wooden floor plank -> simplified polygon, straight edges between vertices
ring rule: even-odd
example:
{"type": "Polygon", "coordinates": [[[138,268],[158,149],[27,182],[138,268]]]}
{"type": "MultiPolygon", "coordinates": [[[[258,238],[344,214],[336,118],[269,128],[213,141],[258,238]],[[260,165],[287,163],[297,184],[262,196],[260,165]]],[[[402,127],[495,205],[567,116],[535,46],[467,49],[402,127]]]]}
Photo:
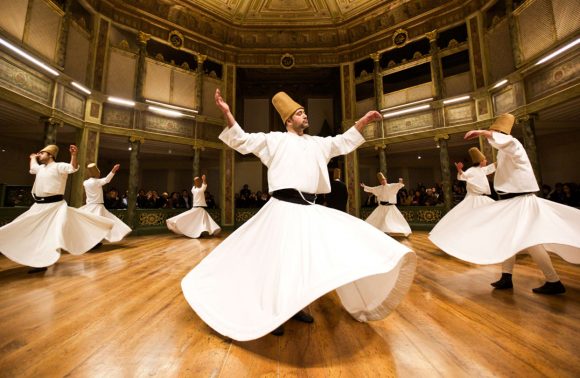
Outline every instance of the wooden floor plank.
{"type": "Polygon", "coordinates": [[[315,301],[307,309],[316,319],[312,325],[291,320],[286,323],[284,337],[268,336],[249,342],[236,342],[218,334],[206,325],[190,308],[182,296],[180,280],[228,235],[194,240],[171,234],[131,237],[118,244],[107,245],[81,256],[63,255],[60,261],[43,274],[27,274],[27,269],[0,256],[0,377],[52,376],[93,377],[155,376],[160,377],[339,377],[416,376],[541,376],[576,377],[580,375],[580,268],[553,256],[553,263],[568,291],[565,295],[552,297],[533,294],[531,289],[542,284],[542,274],[528,256],[519,257],[514,276],[515,290],[494,291],[489,284],[500,276],[500,266],[478,266],[450,257],[431,244],[425,232],[416,232],[408,238],[397,239],[417,252],[418,264],[414,282],[408,295],[394,313],[380,322],[358,323],[342,309],[338,296],[332,292],[315,301]]]}

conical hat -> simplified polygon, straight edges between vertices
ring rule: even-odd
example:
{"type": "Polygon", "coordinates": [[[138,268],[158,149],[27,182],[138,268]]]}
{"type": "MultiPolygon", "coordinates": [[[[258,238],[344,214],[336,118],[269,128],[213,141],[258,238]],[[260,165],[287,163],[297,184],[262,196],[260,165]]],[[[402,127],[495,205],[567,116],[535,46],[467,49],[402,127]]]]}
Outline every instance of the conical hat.
{"type": "Polygon", "coordinates": [[[279,92],[272,97],[272,103],[275,108],[278,112],[282,119],[284,124],[298,109],[303,109],[304,107],[297,103],[288,95],[284,92],[279,92]]]}
{"type": "Polygon", "coordinates": [[[48,145],[41,150],[40,152],[46,152],[51,155],[55,160],[57,156],[59,151],[59,147],[53,144],[49,145],[48,145]]]}
{"type": "Polygon", "coordinates": [[[382,182],[382,180],[386,180],[386,179],[382,172],[378,172],[380,173],[377,173],[377,178],[379,182],[382,182]]]}
{"type": "Polygon", "coordinates": [[[90,177],[92,177],[96,178],[100,177],[100,171],[95,163],[91,163],[87,165],[87,172],[90,177]]]}
{"type": "Polygon", "coordinates": [[[511,130],[513,126],[515,121],[515,117],[508,113],[506,113],[499,116],[489,129],[490,130],[492,130],[502,132],[508,135],[512,134],[511,133],[511,130]]]}
{"type": "Polygon", "coordinates": [[[479,163],[484,160],[486,160],[486,158],[484,154],[476,147],[473,147],[468,150],[468,151],[473,163],[479,163]]]}

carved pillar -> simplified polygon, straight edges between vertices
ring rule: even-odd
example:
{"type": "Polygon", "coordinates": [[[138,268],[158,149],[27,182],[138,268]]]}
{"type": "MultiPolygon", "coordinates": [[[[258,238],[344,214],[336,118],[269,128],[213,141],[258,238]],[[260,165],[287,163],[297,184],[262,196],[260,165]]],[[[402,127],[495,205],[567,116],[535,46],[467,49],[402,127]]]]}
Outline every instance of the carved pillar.
{"type": "Polygon", "coordinates": [[[435,140],[439,143],[440,157],[440,161],[442,181],[443,192],[444,198],[444,206],[447,211],[451,209],[453,205],[452,182],[451,178],[449,158],[448,149],[448,142],[449,136],[445,134],[441,135],[436,135],[435,140]]]}
{"type": "Polygon", "coordinates": [[[379,159],[379,171],[385,175],[385,177],[389,177],[387,175],[387,166],[386,151],[386,147],[384,144],[383,146],[375,147],[378,149],[379,159]]]}
{"type": "Polygon", "coordinates": [[[72,1],[70,0],[65,0],[64,5],[64,14],[62,19],[59,37],[57,43],[56,60],[55,58],[56,63],[59,67],[64,68],[66,56],[66,50],[72,15],[70,10],[72,1]]]}
{"type": "Polygon", "coordinates": [[[95,53],[93,69],[92,75],[89,76],[92,78],[92,88],[102,92],[104,85],[104,75],[108,48],[109,30],[110,23],[105,19],[97,15],[98,24],[98,28],[95,34],[95,47],[94,49],[95,53]]]}
{"type": "Polygon", "coordinates": [[[150,39],[150,35],[139,31],[137,41],[139,50],[138,54],[137,67],[137,72],[135,88],[135,99],[142,102],[144,101],[144,96],[143,92],[146,73],[146,59],[147,53],[146,49],[147,45],[147,41],[150,39]]]}
{"type": "MultiPolygon", "coordinates": [[[[227,226],[233,226],[235,222],[234,181],[235,165],[235,150],[225,147],[221,154],[221,172],[222,188],[220,201],[222,225],[227,226]]],[[[232,114],[236,115],[236,103],[235,99],[236,85],[236,70],[234,65],[230,64],[226,64],[224,70],[225,74],[224,78],[225,88],[222,88],[222,94],[225,94],[225,98],[230,106],[232,114]]]]}
{"type": "MultiPolygon", "coordinates": [[[[200,176],[200,162],[201,148],[195,147],[192,149],[194,150],[193,163],[193,178],[200,176]]],[[[192,183],[193,181],[193,179],[192,178],[192,183]]]]}
{"type": "Polygon", "coordinates": [[[518,67],[522,64],[523,59],[522,57],[522,53],[518,37],[519,33],[517,25],[515,18],[513,14],[513,0],[505,0],[506,11],[508,23],[511,44],[512,48],[511,50],[513,54],[514,62],[515,66],[518,67]]]}
{"type": "Polygon", "coordinates": [[[136,137],[130,137],[129,141],[131,146],[129,168],[128,196],[127,217],[127,224],[134,229],[138,226],[138,220],[136,210],[136,202],[140,177],[139,172],[139,157],[142,140],[136,137]]]}
{"type": "Polygon", "coordinates": [[[44,143],[43,147],[50,144],[56,144],[57,129],[62,125],[61,121],[51,117],[41,117],[41,121],[44,126],[44,143]]]}
{"type": "Polygon", "coordinates": [[[203,86],[204,78],[204,73],[203,66],[204,62],[207,57],[206,55],[196,54],[197,58],[196,81],[196,109],[198,113],[202,113],[203,86]]]}
{"type": "Polygon", "coordinates": [[[76,145],[78,146],[77,161],[79,165],[79,169],[72,177],[72,182],[70,200],[70,206],[79,207],[83,205],[84,199],[84,191],[83,184],[86,174],[87,157],[90,151],[87,148],[90,130],[86,127],[81,129],[77,129],[76,134],[76,145]]]}
{"type": "Polygon", "coordinates": [[[375,108],[380,111],[383,107],[382,102],[383,104],[383,86],[381,73],[380,60],[380,54],[374,53],[369,55],[373,60],[374,64],[373,77],[374,82],[375,104],[375,108]]]}
{"type": "MultiPolygon", "coordinates": [[[[354,122],[356,102],[354,79],[354,67],[352,63],[342,65],[340,70],[341,76],[341,83],[343,96],[342,101],[343,122],[342,129],[343,131],[352,126],[354,122]]],[[[358,153],[355,151],[344,157],[345,165],[345,177],[344,177],[348,192],[348,211],[351,215],[359,217],[360,212],[359,178],[358,159],[358,153]]]]}
{"type": "Polygon", "coordinates": [[[433,85],[435,90],[435,99],[438,100],[442,99],[444,96],[443,77],[441,67],[441,63],[439,53],[439,48],[437,45],[437,31],[436,30],[426,33],[426,35],[429,40],[430,45],[431,63],[431,68],[433,85]]]}
{"type": "Polygon", "coordinates": [[[484,34],[482,24],[482,15],[479,11],[474,18],[469,19],[467,23],[468,27],[470,62],[470,66],[472,73],[473,86],[476,89],[484,87],[489,80],[489,73],[486,68],[487,67],[485,55],[486,51],[482,47],[481,36],[484,34]]]}
{"type": "Polygon", "coordinates": [[[540,167],[539,163],[538,158],[535,134],[535,115],[531,114],[518,118],[518,124],[520,124],[522,128],[523,140],[524,147],[529,158],[531,164],[539,186],[543,185],[542,184],[542,179],[540,167]]]}

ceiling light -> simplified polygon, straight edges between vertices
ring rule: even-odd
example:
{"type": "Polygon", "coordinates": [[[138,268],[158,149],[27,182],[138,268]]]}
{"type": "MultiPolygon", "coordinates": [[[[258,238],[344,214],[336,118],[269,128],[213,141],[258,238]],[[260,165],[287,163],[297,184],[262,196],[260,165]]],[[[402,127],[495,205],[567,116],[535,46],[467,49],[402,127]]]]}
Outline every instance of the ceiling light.
{"type": "Polygon", "coordinates": [[[470,95],[466,95],[464,96],[458,97],[444,100],[443,103],[443,104],[447,105],[448,104],[456,103],[468,100],[471,98],[470,95]]]}
{"type": "Polygon", "coordinates": [[[148,103],[158,105],[163,107],[172,109],[185,111],[187,112],[191,112],[197,114],[198,112],[197,110],[173,105],[146,99],[145,102],[148,103]]]}
{"type": "Polygon", "coordinates": [[[573,47],[579,43],[580,43],[580,38],[577,38],[577,39],[571,42],[559,49],[543,58],[538,61],[535,65],[539,65],[548,61],[573,47]]]}
{"type": "Polygon", "coordinates": [[[418,155],[417,158],[418,159],[420,160],[422,158],[421,155],[418,155]]]}
{"type": "Polygon", "coordinates": [[[109,102],[121,105],[128,106],[132,107],[135,106],[135,102],[133,101],[115,97],[109,96],[108,99],[109,102]]]}
{"type": "Polygon", "coordinates": [[[91,94],[91,91],[87,88],[80,84],[76,82],[71,82],[72,86],[73,86],[79,90],[89,95],[91,94]]]}
{"type": "Polygon", "coordinates": [[[495,84],[492,88],[493,89],[499,88],[500,87],[508,83],[508,81],[509,80],[506,79],[502,80],[495,84]]]}
{"type": "Polygon", "coordinates": [[[152,111],[153,112],[167,116],[172,117],[178,118],[184,116],[184,114],[180,112],[173,110],[165,109],[160,107],[154,106],[148,106],[148,110],[152,111]]]}
{"type": "Polygon", "coordinates": [[[422,110],[425,110],[430,108],[429,104],[425,105],[422,105],[401,110],[384,114],[382,118],[389,118],[400,115],[415,112],[422,110]]]}
{"type": "Polygon", "coordinates": [[[59,76],[60,73],[46,64],[35,58],[19,48],[10,43],[2,38],[0,38],[0,44],[6,47],[17,54],[26,59],[50,73],[55,76],[59,76]]]}

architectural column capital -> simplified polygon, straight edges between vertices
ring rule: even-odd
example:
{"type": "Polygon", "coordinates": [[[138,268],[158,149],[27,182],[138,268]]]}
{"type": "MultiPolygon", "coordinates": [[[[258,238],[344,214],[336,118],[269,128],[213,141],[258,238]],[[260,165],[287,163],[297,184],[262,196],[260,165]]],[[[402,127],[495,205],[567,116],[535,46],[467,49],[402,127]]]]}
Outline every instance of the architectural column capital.
{"type": "Polygon", "coordinates": [[[435,43],[437,38],[438,32],[437,30],[435,30],[425,33],[425,35],[428,39],[430,43],[435,43]]]}
{"type": "Polygon", "coordinates": [[[62,127],[63,125],[63,121],[57,118],[51,117],[44,117],[44,116],[40,118],[43,123],[48,126],[55,127],[62,127]]]}
{"type": "Polygon", "coordinates": [[[195,55],[197,59],[198,67],[204,63],[207,58],[207,55],[204,55],[200,53],[195,53],[195,55]]]}
{"type": "Polygon", "coordinates": [[[151,39],[151,35],[143,32],[141,31],[139,31],[137,37],[137,41],[139,44],[143,46],[147,44],[147,42],[151,39]]]}
{"type": "Polygon", "coordinates": [[[129,137],[129,141],[132,143],[133,143],[137,142],[141,144],[145,143],[145,138],[139,136],[133,135],[129,137]]]}
{"type": "Polygon", "coordinates": [[[440,134],[436,134],[434,137],[434,139],[437,143],[438,142],[442,140],[447,140],[449,139],[449,135],[447,134],[443,134],[444,133],[440,134]]]}
{"type": "Polygon", "coordinates": [[[380,54],[378,52],[376,53],[372,53],[371,52],[370,57],[375,63],[379,62],[380,58],[380,54]]]}

